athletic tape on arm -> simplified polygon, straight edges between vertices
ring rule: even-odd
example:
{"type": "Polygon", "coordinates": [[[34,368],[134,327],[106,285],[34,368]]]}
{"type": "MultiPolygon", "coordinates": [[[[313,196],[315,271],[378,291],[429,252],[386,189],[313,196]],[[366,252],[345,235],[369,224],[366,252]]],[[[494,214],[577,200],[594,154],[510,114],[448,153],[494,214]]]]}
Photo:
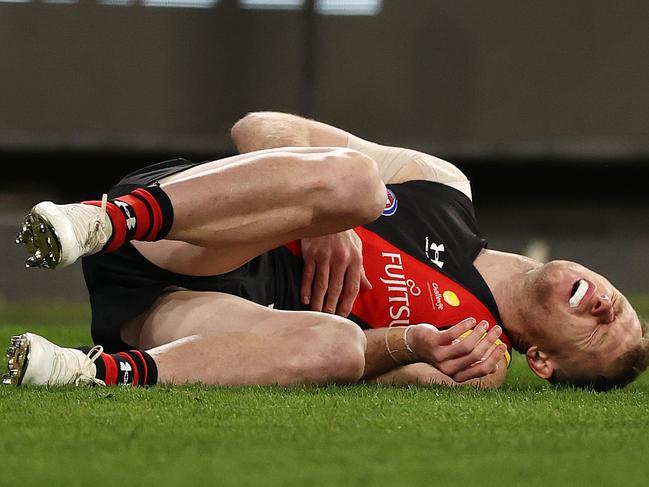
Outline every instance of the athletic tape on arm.
{"type": "Polygon", "coordinates": [[[468,198],[472,199],[470,183],[464,174],[453,164],[433,156],[409,149],[380,145],[349,134],[348,139],[348,148],[356,150],[374,159],[378,165],[380,176],[384,182],[389,183],[399,171],[407,165],[416,166],[421,174],[418,179],[422,179],[442,183],[455,188],[465,194],[468,198]]]}

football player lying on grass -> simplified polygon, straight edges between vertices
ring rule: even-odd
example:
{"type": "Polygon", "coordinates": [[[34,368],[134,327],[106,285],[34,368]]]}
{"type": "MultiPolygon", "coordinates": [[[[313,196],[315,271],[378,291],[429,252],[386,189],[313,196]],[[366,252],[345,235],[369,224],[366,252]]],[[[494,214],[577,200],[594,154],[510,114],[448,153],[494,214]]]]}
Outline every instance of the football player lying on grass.
{"type": "Polygon", "coordinates": [[[89,351],[60,348],[31,333],[11,338],[7,384],[121,383],[135,385],[196,382],[219,385],[354,382],[371,379],[392,383],[470,383],[492,388],[504,382],[511,346],[524,354],[533,373],[552,382],[604,389],[625,386],[647,368],[647,329],[625,297],[604,277],[576,263],[564,261],[541,263],[520,255],[490,250],[477,229],[469,181],[459,169],[447,162],[417,151],[374,144],[328,125],[289,114],[267,112],[249,114],[233,126],[232,137],[241,155],[197,164],[180,158],[149,166],[126,176],[102,200],[62,205],[42,201],[31,210],[17,239],[29,249],[28,267],[65,267],[81,257],[92,309],[92,337],[98,346],[89,351]]]}

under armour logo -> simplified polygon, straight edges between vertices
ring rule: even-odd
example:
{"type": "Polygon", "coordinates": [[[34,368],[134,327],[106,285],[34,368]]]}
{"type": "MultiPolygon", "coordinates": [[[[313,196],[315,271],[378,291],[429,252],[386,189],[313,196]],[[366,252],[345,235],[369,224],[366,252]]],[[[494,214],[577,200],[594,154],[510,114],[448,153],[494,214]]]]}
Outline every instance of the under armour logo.
{"type": "Polygon", "coordinates": [[[126,384],[125,385],[129,383],[130,375],[129,373],[132,371],[132,366],[128,363],[122,362],[121,361],[119,365],[120,367],[120,371],[123,372],[123,384],[126,384]]]}
{"type": "Polygon", "coordinates": [[[425,252],[426,256],[436,265],[441,269],[445,263],[440,260],[440,254],[445,251],[444,244],[429,243],[429,239],[430,238],[426,237],[426,241],[425,252]]]}
{"type": "Polygon", "coordinates": [[[134,215],[133,217],[129,209],[131,207],[126,203],[119,200],[114,200],[115,205],[121,208],[125,215],[127,227],[129,231],[135,229],[137,221],[134,215]]]}
{"type": "Polygon", "coordinates": [[[136,224],[136,218],[132,217],[131,217],[126,220],[128,230],[131,230],[135,228],[136,224]]]}

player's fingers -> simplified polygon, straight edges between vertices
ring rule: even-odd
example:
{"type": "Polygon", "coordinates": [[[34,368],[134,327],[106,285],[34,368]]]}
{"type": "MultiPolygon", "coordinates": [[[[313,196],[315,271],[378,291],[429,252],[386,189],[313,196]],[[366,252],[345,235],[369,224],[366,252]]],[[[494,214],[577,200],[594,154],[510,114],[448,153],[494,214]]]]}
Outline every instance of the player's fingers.
{"type": "Polygon", "coordinates": [[[482,360],[490,354],[496,346],[500,337],[502,333],[502,328],[498,325],[494,325],[474,349],[473,355],[479,358],[477,360],[482,360]]]}
{"type": "Polygon", "coordinates": [[[317,264],[314,281],[311,292],[310,309],[314,311],[322,311],[325,295],[327,291],[329,280],[329,274],[330,268],[328,259],[317,264]]]}
{"type": "Polygon", "coordinates": [[[466,338],[459,343],[447,348],[451,348],[456,347],[464,352],[452,359],[447,360],[443,365],[444,372],[448,375],[453,376],[458,373],[469,368],[473,365],[483,361],[488,354],[490,348],[491,348],[502,332],[501,327],[495,326],[484,336],[484,331],[477,326],[471,335],[478,336],[478,343],[467,349],[465,346],[471,336],[466,338]]]}
{"type": "Polygon", "coordinates": [[[449,349],[453,353],[450,353],[449,357],[457,357],[466,355],[472,352],[476,346],[483,338],[489,327],[487,320],[481,320],[473,329],[466,332],[458,338],[453,341],[449,349]]]}
{"type": "Polygon", "coordinates": [[[305,305],[309,305],[311,298],[311,294],[315,272],[316,267],[314,260],[305,260],[303,269],[301,287],[301,291],[300,289],[302,303],[305,305]]]}
{"type": "Polygon", "coordinates": [[[468,317],[455,325],[439,333],[439,339],[441,345],[450,344],[455,340],[459,339],[465,332],[473,328],[476,324],[476,319],[473,317],[468,317]]]}
{"type": "Polygon", "coordinates": [[[459,369],[463,369],[481,361],[488,355],[489,351],[502,333],[502,329],[500,326],[496,325],[476,344],[471,352],[458,358],[457,367],[459,369]]]}
{"type": "Polygon", "coordinates": [[[461,321],[457,324],[444,331],[438,332],[433,335],[432,352],[432,356],[436,363],[445,361],[462,355],[468,353],[471,349],[471,341],[467,344],[462,344],[460,337],[465,333],[473,328],[476,324],[475,318],[470,317],[461,321]]]}
{"type": "Polygon", "coordinates": [[[438,355],[440,360],[450,360],[468,356],[472,353],[474,349],[488,328],[488,323],[483,320],[471,330],[471,329],[463,333],[468,333],[469,334],[462,339],[462,335],[452,341],[450,345],[439,347],[438,355]]]}
{"type": "Polygon", "coordinates": [[[368,291],[373,289],[372,285],[367,277],[363,266],[361,264],[360,281],[360,290],[364,291],[368,291]]]}
{"type": "Polygon", "coordinates": [[[361,266],[360,261],[352,263],[347,270],[343,289],[338,302],[337,314],[344,317],[348,316],[351,311],[354,301],[360,289],[361,275],[361,266]]]}
{"type": "Polygon", "coordinates": [[[485,360],[494,350],[501,342],[500,343],[497,339],[496,342],[492,344],[483,356],[482,358],[481,356],[481,360],[485,360]]]}
{"type": "Polygon", "coordinates": [[[468,380],[484,377],[497,371],[499,364],[503,359],[506,351],[506,347],[504,344],[500,344],[493,349],[486,358],[457,373],[454,379],[458,382],[464,382],[468,380]]]}
{"type": "Polygon", "coordinates": [[[338,302],[345,284],[345,276],[347,268],[347,263],[336,262],[330,269],[328,286],[323,307],[323,311],[332,314],[336,312],[338,302]]]}

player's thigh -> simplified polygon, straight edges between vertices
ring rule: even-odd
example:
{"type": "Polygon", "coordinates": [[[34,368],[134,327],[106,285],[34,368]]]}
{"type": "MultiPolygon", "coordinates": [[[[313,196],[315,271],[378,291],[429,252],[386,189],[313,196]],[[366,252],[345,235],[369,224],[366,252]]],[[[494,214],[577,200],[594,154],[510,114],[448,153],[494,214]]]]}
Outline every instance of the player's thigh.
{"type": "Polygon", "coordinates": [[[327,332],[328,325],[340,329],[340,317],[311,312],[274,310],[251,302],[237,296],[213,292],[176,291],[167,293],[157,300],[149,311],[126,325],[123,335],[136,336],[139,348],[150,349],[189,336],[244,331],[264,335],[276,335],[291,334],[309,328],[316,333],[320,330],[327,332]]]}
{"type": "Polygon", "coordinates": [[[185,242],[168,240],[162,240],[154,242],[145,242],[133,241],[132,244],[141,255],[150,262],[161,268],[174,273],[195,276],[210,276],[223,274],[238,268],[261,254],[274,248],[259,242],[229,247],[202,247],[185,242]]]}
{"type": "Polygon", "coordinates": [[[311,155],[317,155],[329,152],[337,148],[327,147],[278,147],[234,155],[229,157],[199,164],[192,167],[163,178],[158,181],[161,186],[193,178],[200,178],[205,176],[209,176],[225,167],[234,164],[238,164],[251,162],[264,161],[287,155],[303,155],[307,158],[311,155]]]}

